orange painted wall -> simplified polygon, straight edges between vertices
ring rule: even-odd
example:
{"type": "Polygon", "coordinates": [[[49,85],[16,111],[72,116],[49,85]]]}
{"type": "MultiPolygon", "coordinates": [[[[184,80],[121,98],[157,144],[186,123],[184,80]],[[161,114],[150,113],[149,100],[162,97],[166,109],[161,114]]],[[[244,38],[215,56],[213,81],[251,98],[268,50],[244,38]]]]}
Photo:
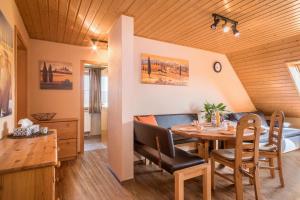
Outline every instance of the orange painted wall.
{"type": "MultiPolygon", "coordinates": [[[[15,3],[14,0],[1,0],[0,3],[0,9],[12,27],[16,26],[19,31],[21,34],[25,44],[27,46],[28,50],[30,50],[28,47],[29,39],[28,35],[21,17],[19,13],[15,3]]],[[[13,106],[13,111],[12,115],[8,116],[9,117],[0,118],[0,138],[7,133],[12,131],[15,125],[14,118],[15,114],[14,105],[13,106]]],[[[15,101],[15,73],[14,66],[12,70],[13,84],[13,105],[15,101]]],[[[14,64],[15,62],[15,57],[13,62],[14,64]]]]}
{"type": "Polygon", "coordinates": [[[107,63],[107,50],[98,49],[95,53],[90,47],[83,47],[43,41],[37,40],[30,40],[31,50],[29,55],[28,78],[28,90],[29,94],[28,109],[29,114],[41,112],[56,112],[57,114],[56,118],[66,118],[73,117],[80,118],[80,61],[83,60],[93,61],[101,63],[107,63]],[[73,90],[41,90],[39,84],[39,71],[38,62],[41,60],[58,61],[72,63],[73,71],[73,90]]]}

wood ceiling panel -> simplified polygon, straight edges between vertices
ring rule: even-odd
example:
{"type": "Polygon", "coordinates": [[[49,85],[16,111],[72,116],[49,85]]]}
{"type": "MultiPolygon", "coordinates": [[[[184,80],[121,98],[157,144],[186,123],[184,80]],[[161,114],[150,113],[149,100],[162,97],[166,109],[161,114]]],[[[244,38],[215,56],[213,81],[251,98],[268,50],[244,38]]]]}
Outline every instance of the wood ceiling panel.
{"type": "MultiPolygon", "coordinates": [[[[116,19],[122,14],[134,17],[135,23],[135,35],[182,45],[224,53],[228,53],[242,50],[290,37],[295,36],[300,34],[300,0],[294,0],[193,0],[30,0],[15,0],[28,31],[31,38],[53,41],[78,45],[90,45],[92,37],[107,40],[107,33],[116,19]],[[220,24],[217,30],[213,31],[209,28],[213,21],[211,15],[213,13],[217,13],[233,19],[239,22],[238,28],[241,33],[240,38],[235,38],[231,33],[223,33],[220,24]]],[[[252,61],[248,58],[247,63],[252,61]]],[[[261,49],[262,53],[266,50],[261,49]]],[[[243,56],[240,61],[243,62],[243,56]]],[[[254,55],[253,52],[250,57],[254,55]]]]}
{"type": "Polygon", "coordinates": [[[300,117],[300,97],[297,89],[288,71],[287,63],[296,60],[300,60],[300,50],[299,46],[300,36],[294,36],[263,45],[227,54],[227,55],[235,70],[256,108],[261,110],[269,114],[275,110],[283,110],[287,116],[294,117],[300,117]]]}

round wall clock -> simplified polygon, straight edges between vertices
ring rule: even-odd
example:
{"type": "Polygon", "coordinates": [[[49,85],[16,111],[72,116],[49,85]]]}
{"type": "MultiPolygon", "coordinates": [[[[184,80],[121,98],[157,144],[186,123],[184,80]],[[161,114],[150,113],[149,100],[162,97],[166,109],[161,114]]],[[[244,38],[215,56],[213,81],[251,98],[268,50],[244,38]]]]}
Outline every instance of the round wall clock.
{"type": "Polygon", "coordinates": [[[222,70],[222,66],[220,62],[215,62],[213,66],[214,71],[217,73],[221,72],[222,70]]]}

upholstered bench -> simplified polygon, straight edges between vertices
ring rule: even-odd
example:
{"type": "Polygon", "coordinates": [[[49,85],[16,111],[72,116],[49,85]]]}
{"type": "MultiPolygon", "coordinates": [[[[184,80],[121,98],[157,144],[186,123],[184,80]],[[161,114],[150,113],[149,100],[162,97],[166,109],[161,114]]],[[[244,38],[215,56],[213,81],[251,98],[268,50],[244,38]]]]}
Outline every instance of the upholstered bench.
{"type": "Polygon", "coordinates": [[[161,168],[175,176],[175,200],[184,200],[184,182],[185,180],[199,176],[203,176],[203,199],[207,200],[211,199],[211,179],[210,175],[211,171],[210,167],[210,163],[208,163],[203,159],[197,156],[190,153],[177,148],[174,145],[173,135],[169,129],[163,128],[156,125],[147,124],[136,120],[134,122],[134,150],[138,153],[159,166],[161,168]]]}
{"type": "MultiPolygon", "coordinates": [[[[158,126],[167,129],[171,129],[171,127],[180,124],[189,124],[193,122],[193,120],[198,120],[198,115],[194,113],[190,113],[192,114],[173,114],[153,115],[145,115],[135,116],[135,119],[142,122],[158,126]]],[[[198,139],[194,138],[188,138],[178,135],[173,134],[173,140],[175,145],[180,144],[189,143],[198,141],[198,139]]]]}

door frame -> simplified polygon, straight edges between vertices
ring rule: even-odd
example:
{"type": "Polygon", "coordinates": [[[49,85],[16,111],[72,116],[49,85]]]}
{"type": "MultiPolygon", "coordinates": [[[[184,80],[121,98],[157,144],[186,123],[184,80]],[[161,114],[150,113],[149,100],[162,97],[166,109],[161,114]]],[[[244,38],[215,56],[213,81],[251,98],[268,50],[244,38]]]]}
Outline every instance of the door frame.
{"type": "Polygon", "coordinates": [[[15,41],[14,48],[15,46],[14,53],[15,58],[14,63],[14,72],[15,80],[14,82],[15,86],[14,91],[15,95],[14,114],[14,119],[16,126],[18,122],[17,113],[18,115],[17,109],[18,111],[18,102],[17,104],[18,98],[18,91],[17,93],[18,85],[18,78],[17,74],[18,68],[18,40],[22,41],[21,42],[26,55],[25,58],[25,64],[26,72],[25,76],[26,100],[26,104],[25,102],[26,108],[26,115],[28,115],[28,87],[27,89],[28,82],[27,84],[28,78],[28,50],[27,46],[26,46],[23,38],[22,35],[17,27],[18,26],[14,26],[15,33],[14,34],[14,43],[15,41]]]}
{"type": "Polygon", "coordinates": [[[80,145],[80,153],[84,153],[84,93],[83,95],[84,89],[84,65],[86,64],[99,65],[103,65],[103,63],[95,61],[87,60],[81,60],[80,63],[80,118],[79,122],[80,126],[80,135],[79,139],[80,145]]]}

